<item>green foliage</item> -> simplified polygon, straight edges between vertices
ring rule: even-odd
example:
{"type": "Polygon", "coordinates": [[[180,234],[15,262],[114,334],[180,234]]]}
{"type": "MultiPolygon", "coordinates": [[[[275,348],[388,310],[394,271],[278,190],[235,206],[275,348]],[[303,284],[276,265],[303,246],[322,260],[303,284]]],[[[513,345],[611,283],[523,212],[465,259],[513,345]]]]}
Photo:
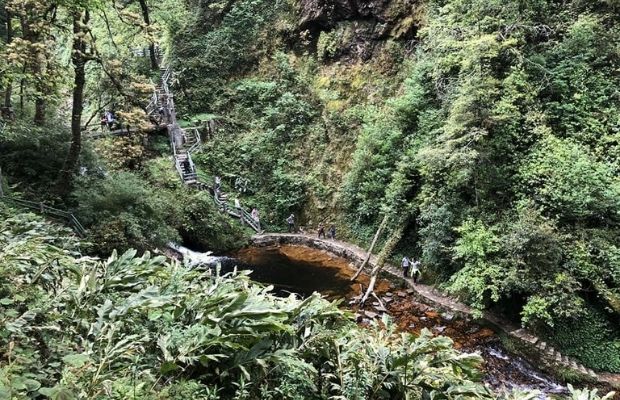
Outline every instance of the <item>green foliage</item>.
{"type": "Polygon", "coordinates": [[[58,172],[62,166],[63,158],[68,148],[69,131],[58,128],[59,121],[54,121],[53,125],[41,127],[35,127],[29,124],[19,122],[15,124],[8,125],[6,129],[0,133],[0,147],[2,151],[0,155],[0,164],[5,177],[10,177],[10,184],[24,182],[27,186],[40,191],[49,187],[49,183],[54,181],[57,177],[58,172]]]}
{"type": "Polygon", "coordinates": [[[97,252],[104,254],[114,249],[127,249],[133,247],[143,251],[154,246],[164,246],[171,241],[179,240],[175,227],[178,226],[179,213],[178,204],[169,193],[162,191],[157,193],[150,187],[137,175],[125,172],[117,172],[109,175],[102,179],[87,179],[82,182],[74,193],[75,200],[79,203],[78,216],[89,229],[91,240],[97,252]]]}
{"type": "Polygon", "coordinates": [[[273,2],[268,0],[245,0],[231,3],[229,9],[220,3],[221,9],[214,4],[195,11],[198,16],[182,29],[173,33],[175,56],[183,59],[182,68],[177,68],[180,72],[179,83],[185,90],[179,93],[179,98],[186,107],[195,112],[202,112],[201,103],[210,103],[215,99],[216,89],[224,84],[227,78],[246,71],[252,67],[263,54],[265,49],[257,46],[257,41],[264,40],[263,29],[273,23],[276,13],[288,7],[288,3],[284,1],[273,2]]]}
{"type": "Polygon", "coordinates": [[[553,329],[549,329],[545,332],[555,346],[562,349],[563,354],[577,358],[588,367],[600,371],[620,372],[620,336],[615,329],[613,319],[605,312],[592,306],[588,306],[579,318],[561,319],[556,323],[553,329]]]}
{"type": "Polygon", "coordinates": [[[241,227],[233,225],[234,223],[231,219],[226,216],[222,215],[211,198],[211,195],[206,192],[201,192],[189,193],[186,191],[179,191],[174,195],[183,198],[183,205],[180,210],[180,233],[186,243],[191,243],[194,247],[202,249],[206,251],[221,252],[242,247],[245,243],[246,235],[241,231],[241,227]]]}
{"type": "Polygon", "coordinates": [[[6,328],[0,332],[0,344],[8,353],[0,361],[0,392],[10,398],[21,399],[43,396],[52,398],[181,399],[193,396],[206,399],[260,398],[273,399],[325,399],[329,398],[378,399],[425,397],[446,399],[467,398],[494,399],[486,387],[476,382],[481,359],[475,354],[456,353],[449,338],[435,337],[426,330],[418,337],[396,332],[390,321],[365,329],[357,327],[342,310],[315,295],[302,301],[294,297],[276,298],[267,289],[251,283],[245,274],[220,275],[217,271],[198,271],[146,254],[138,259],[134,250],[118,256],[115,252],[106,260],[81,257],[77,252],[77,242],[57,229],[29,215],[11,215],[11,211],[3,207],[0,223],[0,315],[6,328]]]}
{"type": "Polygon", "coordinates": [[[487,301],[497,302],[504,291],[504,286],[508,281],[505,270],[497,265],[493,265],[492,257],[500,250],[499,243],[500,239],[496,234],[483,225],[481,221],[466,220],[457,230],[460,235],[454,248],[455,258],[463,261],[464,267],[451,277],[449,290],[456,293],[465,292],[470,296],[470,304],[479,309],[484,309],[487,301]]]}
{"type": "Polygon", "coordinates": [[[620,216],[617,212],[620,208],[620,181],[608,164],[599,162],[590,154],[586,148],[570,141],[549,137],[539,142],[530,157],[526,159],[520,173],[523,184],[523,192],[554,214],[570,220],[594,220],[613,224],[620,222],[620,216]]]}

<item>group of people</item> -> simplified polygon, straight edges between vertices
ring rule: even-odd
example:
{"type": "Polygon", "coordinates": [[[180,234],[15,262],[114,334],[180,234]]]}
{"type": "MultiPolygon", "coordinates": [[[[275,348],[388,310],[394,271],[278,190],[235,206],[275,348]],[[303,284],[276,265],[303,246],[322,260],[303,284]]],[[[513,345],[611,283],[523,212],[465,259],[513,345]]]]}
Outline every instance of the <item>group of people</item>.
{"type": "MultiPolygon", "coordinates": [[[[336,230],[335,225],[331,224],[328,229],[327,232],[327,238],[334,239],[336,238],[336,230]]],[[[326,236],[325,227],[323,223],[319,223],[318,230],[318,238],[322,238],[320,237],[326,238],[326,236]]]]}
{"type": "Polygon", "coordinates": [[[408,256],[404,256],[401,262],[401,266],[403,270],[403,277],[408,278],[410,275],[413,279],[414,283],[418,283],[417,282],[421,274],[420,269],[420,261],[414,260],[412,261],[408,256]]]}
{"type": "Polygon", "coordinates": [[[115,112],[110,110],[105,110],[105,111],[101,117],[100,122],[100,124],[102,128],[102,130],[107,127],[110,131],[114,129],[116,126],[116,128],[120,127],[120,125],[116,116],[115,112]]]}

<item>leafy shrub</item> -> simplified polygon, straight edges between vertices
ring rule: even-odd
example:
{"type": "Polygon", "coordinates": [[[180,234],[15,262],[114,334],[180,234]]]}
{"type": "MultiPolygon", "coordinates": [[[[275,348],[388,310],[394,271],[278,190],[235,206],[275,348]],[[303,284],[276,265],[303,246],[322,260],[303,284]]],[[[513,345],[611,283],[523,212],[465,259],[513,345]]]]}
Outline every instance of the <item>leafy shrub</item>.
{"type": "Polygon", "coordinates": [[[544,332],[556,347],[562,349],[562,353],[580,360],[586,366],[598,371],[620,372],[620,336],[614,326],[613,318],[603,311],[588,304],[581,316],[577,318],[567,318],[559,320],[552,329],[545,330],[544,332]]]}
{"type": "Polygon", "coordinates": [[[525,163],[520,174],[524,192],[529,194],[540,204],[562,218],[573,220],[594,219],[598,220],[605,219],[611,222],[620,221],[618,210],[620,206],[620,182],[611,169],[591,156],[586,148],[568,140],[562,140],[549,136],[539,143],[532,154],[525,163]]]}
{"type": "Polygon", "coordinates": [[[79,218],[88,227],[90,239],[98,253],[105,253],[115,249],[124,250],[132,247],[145,250],[155,246],[163,246],[172,241],[178,240],[177,228],[179,220],[179,213],[178,204],[168,192],[161,190],[157,192],[150,187],[137,175],[126,172],[117,172],[109,175],[102,179],[84,179],[72,195],[79,204],[78,213],[79,218]]]}

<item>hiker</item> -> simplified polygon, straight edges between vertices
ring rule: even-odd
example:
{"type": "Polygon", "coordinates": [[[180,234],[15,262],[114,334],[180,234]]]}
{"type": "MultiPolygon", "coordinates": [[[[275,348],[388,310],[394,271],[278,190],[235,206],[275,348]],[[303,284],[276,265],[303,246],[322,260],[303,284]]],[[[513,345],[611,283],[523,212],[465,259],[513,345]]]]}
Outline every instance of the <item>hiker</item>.
{"type": "Polygon", "coordinates": [[[159,118],[158,125],[162,123],[164,121],[165,115],[164,107],[160,106],[158,110],[159,118]]]}
{"type": "Polygon", "coordinates": [[[250,214],[252,219],[255,223],[258,230],[259,231],[261,231],[260,219],[258,210],[256,208],[252,208],[252,210],[250,214]]]}
{"type": "Polygon", "coordinates": [[[106,117],[105,113],[101,115],[100,122],[100,127],[102,132],[106,130],[104,129],[108,126],[106,117]]]}
{"type": "Polygon", "coordinates": [[[411,263],[413,282],[414,280],[414,284],[417,283],[418,280],[421,274],[421,272],[419,268],[420,266],[420,261],[414,260],[412,264],[411,263]]]}
{"type": "Polygon", "coordinates": [[[295,218],[294,214],[291,214],[286,220],[286,221],[288,224],[288,231],[289,233],[293,233],[295,229],[295,218]]]}
{"type": "Polygon", "coordinates": [[[107,110],[106,110],[104,114],[105,121],[110,131],[113,129],[113,126],[115,122],[115,118],[113,113],[111,111],[107,110]]]}
{"type": "Polygon", "coordinates": [[[219,190],[221,187],[221,178],[219,176],[215,176],[215,190],[219,190]]]}
{"type": "Polygon", "coordinates": [[[403,269],[403,277],[407,278],[410,265],[410,261],[408,257],[406,256],[404,256],[401,262],[401,266],[403,269]]]}
{"type": "Polygon", "coordinates": [[[238,198],[235,198],[234,201],[235,207],[241,221],[242,223],[243,221],[243,213],[242,211],[240,202],[238,198]]]}
{"type": "Polygon", "coordinates": [[[335,240],[336,236],[336,229],[334,224],[331,224],[328,230],[329,236],[332,240],[335,240]]]}
{"type": "Polygon", "coordinates": [[[187,173],[191,173],[191,165],[188,159],[185,159],[183,162],[183,168],[187,173]]]}
{"type": "Polygon", "coordinates": [[[325,229],[323,223],[319,223],[318,230],[318,238],[321,238],[321,235],[324,239],[326,237],[325,233],[325,229]]]}

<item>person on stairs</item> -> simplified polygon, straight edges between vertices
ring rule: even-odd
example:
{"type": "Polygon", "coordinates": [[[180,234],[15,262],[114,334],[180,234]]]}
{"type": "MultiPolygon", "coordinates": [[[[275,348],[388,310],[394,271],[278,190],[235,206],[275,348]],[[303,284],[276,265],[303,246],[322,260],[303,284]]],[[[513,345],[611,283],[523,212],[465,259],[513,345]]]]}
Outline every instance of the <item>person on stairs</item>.
{"type": "Polygon", "coordinates": [[[410,259],[406,256],[404,256],[401,262],[401,266],[403,270],[403,277],[408,277],[408,273],[410,265],[410,259]]]}
{"type": "Polygon", "coordinates": [[[215,176],[215,189],[216,191],[220,189],[221,187],[221,178],[219,176],[215,176]]]}
{"type": "Polygon", "coordinates": [[[288,224],[288,232],[290,233],[294,233],[295,229],[295,218],[294,214],[291,214],[286,220],[286,221],[288,224]]]}
{"type": "Polygon", "coordinates": [[[243,211],[242,211],[240,202],[238,198],[236,198],[234,199],[235,207],[236,211],[240,219],[240,220],[242,224],[244,222],[243,217],[243,211]]]}
{"type": "Polygon", "coordinates": [[[324,238],[326,237],[325,232],[325,228],[323,223],[319,223],[318,228],[318,237],[320,240],[321,236],[324,238]]]}

